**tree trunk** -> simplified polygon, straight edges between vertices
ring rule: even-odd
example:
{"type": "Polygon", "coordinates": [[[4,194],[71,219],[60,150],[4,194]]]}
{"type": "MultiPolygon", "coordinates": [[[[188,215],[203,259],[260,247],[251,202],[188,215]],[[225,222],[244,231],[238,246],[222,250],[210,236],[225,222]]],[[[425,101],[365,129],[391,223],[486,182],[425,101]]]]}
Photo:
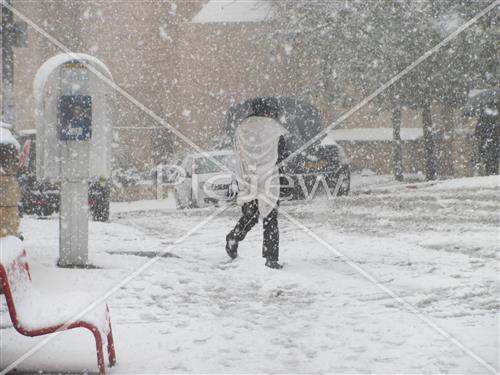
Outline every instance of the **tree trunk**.
{"type": "Polygon", "coordinates": [[[434,140],[434,133],[432,127],[432,123],[431,110],[430,103],[425,103],[422,110],[423,130],[423,136],[425,155],[425,170],[426,180],[435,180],[437,175],[436,170],[436,160],[434,140]]]}
{"type": "Polygon", "coordinates": [[[401,108],[398,106],[393,109],[392,117],[393,129],[393,160],[394,166],[393,170],[394,176],[396,181],[403,181],[403,171],[402,148],[400,131],[401,125],[401,108]]]}

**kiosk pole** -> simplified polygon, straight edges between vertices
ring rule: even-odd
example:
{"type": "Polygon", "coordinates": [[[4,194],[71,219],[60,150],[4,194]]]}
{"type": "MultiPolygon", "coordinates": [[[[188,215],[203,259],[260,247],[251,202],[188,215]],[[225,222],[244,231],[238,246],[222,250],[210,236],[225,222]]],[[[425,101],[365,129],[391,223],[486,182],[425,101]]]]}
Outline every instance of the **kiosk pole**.
{"type": "Polygon", "coordinates": [[[62,267],[74,266],[75,267],[87,265],[88,259],[88,183],[80,181],[61,181],[60,220],[60,255],[58,265],[62,267]]]}

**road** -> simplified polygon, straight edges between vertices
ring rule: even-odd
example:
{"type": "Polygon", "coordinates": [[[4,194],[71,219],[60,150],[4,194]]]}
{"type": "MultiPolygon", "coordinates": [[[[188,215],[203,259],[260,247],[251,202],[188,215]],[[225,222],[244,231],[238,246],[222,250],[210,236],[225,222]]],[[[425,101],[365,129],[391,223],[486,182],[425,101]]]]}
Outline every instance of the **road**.
{"type": "MultiPolygon", "coordinates": [[[[462,188],[425,184],[411,184],[404,187],[359,188],[352,196],[322,201],[283,203],[282,209],[326,242],[330,248],[325,247],[281,214],[281,256],[286,268],[280,272],[265,269],[260,255],[262,230],[256,228],[240,246],[240,257],[234,262],[227,262],[224,250],[225,235],[238,218],[238,210],[234,208],[225,211],[172,250],[179,257],[163,260],[165,273],[152,272],[122,292],[118,309],[150,302],[151,310],[145,315],[126,314],[125,322],[141,322],[146,319],[168,326],[165,334],[185,338],[169,342],[168,350],[175,354],[169,364],[177,371],[310,372],[450,372],[483,373],[498,367],[498,288],[497,269],[499,195],[498,188],[462,188]],[[372,276],[371,280],[339,258],[339,252],[372,276]],[[147,289],[149,284],[154,286],[153,296],[133,292],[134,287],[147,289]],[[413,305],[414,311],[408,311],[394,295],[413,305]]],[[[118,221],[140,229],[149,236],[158,236],[168,245],[206,218],[211,210],[199,210],[171,213],[157,212],[154,218],[140,213],[122,214],[118,221]]]]}

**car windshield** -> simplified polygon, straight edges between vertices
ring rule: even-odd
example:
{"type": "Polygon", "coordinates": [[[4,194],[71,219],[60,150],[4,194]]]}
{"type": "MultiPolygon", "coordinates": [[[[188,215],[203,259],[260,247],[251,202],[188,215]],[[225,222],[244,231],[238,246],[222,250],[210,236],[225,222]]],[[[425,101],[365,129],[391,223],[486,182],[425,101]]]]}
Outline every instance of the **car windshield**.
{"type": "Polygon", "coordinates": [[[210,158],[203,157],[195,159],[195,163],[194,174],[205,174],[222,172],[223,170],[219,165],[215,163],[212,159],[226,166],[230,171],[234,171],[236,166],[236,158],[234,154],[230,154],[226,155],[214,155],[210,158]]]}

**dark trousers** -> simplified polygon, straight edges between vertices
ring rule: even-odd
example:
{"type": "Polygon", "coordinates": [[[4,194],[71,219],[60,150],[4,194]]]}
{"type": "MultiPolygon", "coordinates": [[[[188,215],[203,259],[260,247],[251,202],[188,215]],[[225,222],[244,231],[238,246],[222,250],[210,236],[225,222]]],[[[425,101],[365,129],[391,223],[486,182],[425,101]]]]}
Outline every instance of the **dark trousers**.
{"type": "MultiPolygon", "coordinates": [[[[270,260],[279,261],[279,239],[278,216],[277,205],[263,220],[263,227],[264,231],[263,236],[263,249],[262,256],[270,260]]],[[[259,217],[258,200],[253,200],[242,205],[242,216],[237,223],[233,230],[227,236],[239,242],[245,238],[247,234],[258,221],[259,217]]]]}

